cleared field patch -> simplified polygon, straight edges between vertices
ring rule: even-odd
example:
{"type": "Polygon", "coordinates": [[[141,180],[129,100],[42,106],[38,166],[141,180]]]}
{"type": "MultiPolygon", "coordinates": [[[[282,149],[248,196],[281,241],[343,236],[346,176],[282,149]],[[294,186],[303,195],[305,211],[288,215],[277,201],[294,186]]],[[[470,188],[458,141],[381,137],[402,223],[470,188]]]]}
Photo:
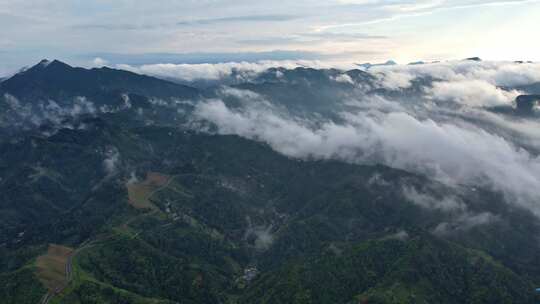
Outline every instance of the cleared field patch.
{"type": "Polygon", "coordinates": [[[145,180],[139,183],[135,183],[127,184],[129,203],[134,207],[138,209],[150,209],[155,210],[158,208],[149,200],[153,193],[161,188],[166,186],[170,179],[170,176],[154,172],[148,172],[145,180]]]}
{"type": "Polygon", "coordinates": [[[50,244],[47,253],[37,258],[36,262],[37,272],[37,276],[42,283],[49,291],[53,292],[58,288],[67,284],[66,273],[66,267],[69,258],[74,250],[68,247],[58,245],[50,244]]]}

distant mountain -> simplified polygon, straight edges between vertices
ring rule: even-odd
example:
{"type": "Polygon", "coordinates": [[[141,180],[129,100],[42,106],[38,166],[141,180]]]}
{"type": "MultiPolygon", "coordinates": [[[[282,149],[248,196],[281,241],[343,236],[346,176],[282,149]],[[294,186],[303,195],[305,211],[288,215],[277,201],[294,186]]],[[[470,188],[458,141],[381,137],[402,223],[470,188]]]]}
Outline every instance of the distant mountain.
{"type": "Polygon", "coordinates": [[[52,61],[42,60],[40,63],[13,76],[0,84],[0,92],[7,93],[25,101],[34,101],[42,99],[52,99],[60,103],[78,96],[93,97],[94,102],[101,101],[112,94],[123,93],[127,94],[131,93],[149,97],[189,99],[198,96],[199,92],[193,88],[163,80],[126,71],[113,69],[107,67],[88,69],[74,67],[57,60],[52,61]]]}
{"type": "Polygon", "coordinates": [[[368,69],[372,67],[381,66],[390,66],[397,65],[397,63],[396,62],[392,60],[389,60],[383,63],[377,63],[373,64],[369,63],[357,64],[358,66],[363,68],[368,69]]]}
{"type": "Polygon", "coordinates": [[[517,110],[519,113],[527,115],[529,114],[533,114],[535,106],[540,103],[540,95],[521,95],[516,98],[516,102],[517,110]]]}
{"type": "Polygon", "coordinates": [[[347,96],[354,93],[361,86],[369,87],[375,82],[375,77],[367,72],[358,69],[346,71],[342,71],[335,69],[318,69],[299,67],[294,69],[274,68],[266,70],[250,81],[234,85],[232,87],[244,90],[248,90],[259,94],[273,103],[285,106],[290,111],[296,113],[317,113],[326,115],[337,108],[342,106],[341,101],[347,96]]]}
{"type": "MultiPolygon", "coordinates": [[[[57,60],[51,61],[43,60],[37,64],[20,72],[0,83],[0,134],[5,138],[0,138],[0,142],[14,132],[26,129],[41,128],[45,133],[55,132],[61,127],[77,125],[82,115],[102,115],[121,112],[125,116],[132,116],[138,119],[137,124],[157,122],[175,124],[180,123],[177,111],[190,111],[190,103],[200,98],[202,92],[192,87],[152,77],[106,67],[89,69],[74,67],[57,60]],[[165,106],[153,107],[156,103],[163,105],[175,105],[174,111],[165,106]]],[[[134,122],[123,117],[118,119],[120,124],[134,122]]]]}
{"type": "Polygon", "coordinates": [[[517,86],[516,89],[526,92],[528,94],[540,95],[540,82],[537,82],[535,83],[525,85],[517,86]]]}

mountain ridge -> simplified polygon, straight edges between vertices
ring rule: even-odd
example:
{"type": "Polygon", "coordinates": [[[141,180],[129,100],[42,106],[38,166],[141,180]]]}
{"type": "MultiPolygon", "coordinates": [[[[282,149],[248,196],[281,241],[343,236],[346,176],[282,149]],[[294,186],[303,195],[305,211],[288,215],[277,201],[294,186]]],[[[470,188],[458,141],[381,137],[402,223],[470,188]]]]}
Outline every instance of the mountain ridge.
{"type": "Polygon", "coordinates": [[[22,100],[29,101],[40,99],[52,98],[60,102],[66,99],[78,96],[92,97],[100,94],[104,95],[116,92],[129,94],[130,93],[159,98],[178,98],[193,99],[200,95],[198,90],[194,88],[145,75],[136,74],[132,72],[105,67],[88,69],[71,66],[58,60],[42,60],[37,64],[24,71],[18,73],[0,83],[0,92],[10,94],[22,100]]]}

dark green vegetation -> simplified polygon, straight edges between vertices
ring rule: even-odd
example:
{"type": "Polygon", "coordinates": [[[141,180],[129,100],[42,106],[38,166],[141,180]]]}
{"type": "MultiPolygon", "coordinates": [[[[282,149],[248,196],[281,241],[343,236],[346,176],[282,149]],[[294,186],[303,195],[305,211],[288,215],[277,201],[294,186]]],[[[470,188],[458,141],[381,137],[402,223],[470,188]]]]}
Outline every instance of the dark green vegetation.
{"type": "MultiPolygon", "coordinates": [[[[68,287],[53,298],[50,303],[419,303],[535,303],[534,286],[540,282],[540,250],[530,237],[540,234],[538,220],[529,213],[503,203],[500,194],[484,189],[452,189],[421,176],[382,166],[360,166],[331,161],[299,161],[278,154],[266,145],[233,136],[208,135],[190,131],[167,119],[160,124],[149,124],[131,109],[123,111],[65,118],[71,124],[85,128],[51,127],[54,132],[44,134],[41,129],[22,129],[0,141],[0,299],[5,303],[38,303],[46,291],[36,275],[36,258],[46,252],[48,244],[58,244],[77,249],[72,260],[72,279],[68,287]],[[413,187],[438,199],[451,192],[475,212],[488,211],[500,216],[492,223],[441,235],[432,232],[443,222],[451,220],[447,213],[418,207],[403,196],[403,186],[413,187]],[[128,200],[128,183],[141,183],[149,172],[158,172],[171,178],[153,189],[147,199],[157,208],[133,207],[128,200]]],[[[121,93],[146,94],[140,91],[131,91],[129,82],[121,93]]]]}
{"type": "Polygon", "coordinates": [[[47,291],[45,287],[41,285],[35,274],[35,267],[27,266],[14,271],[0,274],[0,295],[3,303],[37,303],[39,300],[47,291]]]}
{"type": "Polygon", "coordinates": [[[128,93],[162,98],[173,96],[180,98],[195,98],[199,92],[195,89],[150,77],[119,70],[104,68],[88,70],[81,68],[74,68],[62,62],[55,60],[51,62],[45,60],[37,65],[12,77],[7,81],[0,83],[0,90],[16,96],[21,100],[31,101],[52,99],[58,102],[81,95],[92,99],[93,102],[110,103],[110,98],[116,93],[128,93]]]}
{"type": "Polygon", "coordinates": [[[297,303],[347,303],[354,299],[360,302],[379,303],[525,303],[530,300],[530,288],[522,279],[478,252],[470,251],[455,245],[426,236],[419,235],[411,238],[406,242],[393,239],[370,241],[355,246],[337,255],[330,253],[304,262],[285,264],[278,270],[262,277],[248,293],[243,302],[286,303],[293,299],[297,303]]]}

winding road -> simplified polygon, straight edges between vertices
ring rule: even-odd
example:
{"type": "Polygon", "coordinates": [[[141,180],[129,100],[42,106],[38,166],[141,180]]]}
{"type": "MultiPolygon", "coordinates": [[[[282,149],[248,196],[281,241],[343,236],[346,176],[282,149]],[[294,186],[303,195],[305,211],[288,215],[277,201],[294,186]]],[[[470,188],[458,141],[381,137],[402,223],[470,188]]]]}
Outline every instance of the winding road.
{"type": "Polygon", "coordinates": [[[52,291],[48,291],[41,299],[39,303],[42,304],[48,304],[53,297],[59,294],[68,287],[73,279],[73,260],[76,255],[81,251],[86,248],[91,247],[93,242],[87,240],[80,245],[77,249],[70,254],[66,262],[65,267],[65,282],[57,287],[52,291]]]}

